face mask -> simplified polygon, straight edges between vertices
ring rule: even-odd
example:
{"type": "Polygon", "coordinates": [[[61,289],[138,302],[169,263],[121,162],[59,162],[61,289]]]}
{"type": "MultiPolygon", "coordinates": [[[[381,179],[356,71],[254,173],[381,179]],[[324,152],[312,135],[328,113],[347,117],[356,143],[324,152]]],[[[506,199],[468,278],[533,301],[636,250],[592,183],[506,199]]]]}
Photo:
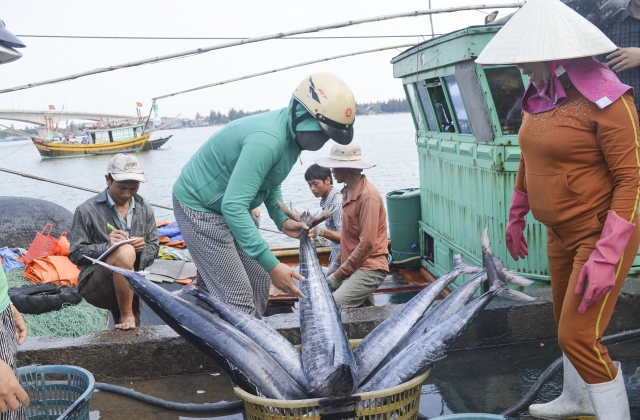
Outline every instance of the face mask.
{"type": "Polygon", "coordinates": [[[301,149],[309,151],[315,151],[320,150],[329,139],[328,135],[322,131],[296,131],[296,142],[301,149]]]}

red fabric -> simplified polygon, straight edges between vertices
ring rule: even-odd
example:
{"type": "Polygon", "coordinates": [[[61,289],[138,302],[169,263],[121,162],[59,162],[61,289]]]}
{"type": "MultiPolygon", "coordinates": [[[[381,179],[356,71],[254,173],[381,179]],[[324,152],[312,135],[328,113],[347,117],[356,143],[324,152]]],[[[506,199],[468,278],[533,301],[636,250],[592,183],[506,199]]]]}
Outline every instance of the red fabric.
{"type": "Polygon", "coordinates": [[[53,283],[59,286],[67,285],[78,286],[78,276],[80,272],[76,265],[71,262],[67,256],[48,256],[34,259],[27,263],[24,270],[24,275],[27,280],[34,284],[41,283],[53,283]]]}
{"type": "Polygon", "coordinates": [[[59,239],[54,250],[53,254],[55,255],[64,256],[68,256],[70,247],[70,244],[66,236],[67,235],[62,235],[59,239]]]}
{"type": "Polygon", "coordinates": [[[575,294],[581,294],[586,287],[581,305],[578,310],[581,314],[595,304],[614,288],[616,281],[616,268],[635,228],[635,224],[629,222],[621,218],[615,211],[609,210],[607,214],[607,219],[604,225],[600,239],[596,243],[595,248],[581,270],[575,290],[575,294]]]}
{"type": "Polygon", "coordinates": [[[183,240],[179,240],[177,241],[169,242],[165,245],[168,246],[178,248],[186,248],[186,242],[183,240]]]}
{"type": "Polygon", "coordinates": [[[177,279],[173,282],[177,283],[187,285],[191,283],[193,281],[194,277],[189,277],[191,278],[181,279],[177,279]]]}
{"type": "Polygon", "coordinates": [[[158,221],[160,222],[156,222],[156,227],[166,226],[166,225],[170,224],[170,222],[164,221],[158,221]]]}
{"type": "Polygon", "coordinates": [[[525,237],[523,233],[526,226],[526,221],[525,216],[530,210],[528,199],[528,195],[526,193],[514,188],[509,214],[509,218],[505,234],[505,242],[508,250],[513,259],[517,261],[519,257],[523,259],[528,255],[528,245],[525,237]]]}

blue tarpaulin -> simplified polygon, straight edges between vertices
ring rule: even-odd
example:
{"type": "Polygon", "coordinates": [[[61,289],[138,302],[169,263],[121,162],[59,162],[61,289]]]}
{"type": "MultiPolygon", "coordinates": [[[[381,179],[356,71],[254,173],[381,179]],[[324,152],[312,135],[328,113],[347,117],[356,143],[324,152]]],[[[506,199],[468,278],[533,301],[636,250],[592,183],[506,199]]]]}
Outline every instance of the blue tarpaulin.
{"type": "Polygon", "coordinates": [[[171,242],[180,240],[184,240],[179,228],[177,222],[173,222],[169,224],[158,228],[158,235],[168,237],[170,238],[171,242]]]}
{"type": "Polygon", "coordinates": [[[23,254],[26,254],[26,250],[19,248],[11,248],[5,247],[0,248],[0,257],[2,257],[2,263],[4,272],[7,272],[15,270],[24,270],[25,264],[17,259],[23,254]]]}

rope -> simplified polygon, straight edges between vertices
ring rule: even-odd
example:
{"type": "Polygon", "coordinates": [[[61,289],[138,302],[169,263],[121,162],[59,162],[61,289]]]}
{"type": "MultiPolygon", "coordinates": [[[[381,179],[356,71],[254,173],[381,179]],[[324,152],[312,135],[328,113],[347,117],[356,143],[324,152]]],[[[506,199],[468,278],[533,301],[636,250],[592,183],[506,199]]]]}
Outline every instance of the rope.
{"type": "Polygon", "coordinates": [[[211,51],[241,45],[282,38],[289,36],[345,27],[368,23],[401,18],[469,10],[505,8],[512,8],[521,7],[521,3],[513,3],[452,7],[414,11],[354,20],[326,25],[321,25],[307,28],[244,39],[231,41],[226,43],[158,56],[111,66],[86,71],[70,75],[3,89],[1,89],[0,93],[4,93],[33,88],[39,86],[61,82],[101,73],[148,64],[161,62],[173,59],[202,54],[211,51]]]}
{"type": "MultiPolygon", "coordinates": [[[[11,169],[0,167],[0,171],[33,179],[40,181],[47,182],[68,187],[90,192],[95,193],[101,193],[101,191],[77,185],[64,182],[42,177],[35,175],[13,170],[11,169]]],[[[152,206],[160,208],[169,210],[173,210],[173,207],[155,203],[147,202],[152,206]]],[[[282,232],[260,227],[258,229],[274,233],[285,234],[282,232]]]]}
{"type": "MultiPolygon", "coordinates": [[[[126,40],[245,40],[249,37],[175,37],[127,36],[98,36],[76,35],[17,35],[15,36],[27,38],[51,38],[74,39],[103,39],[126,40]]],[[[398,38],[414,38],[422,35],[360,35],[358,36],[309,36],[305,37],[301,36],[277,38],[281,40],[302,40],[325,39],[375,39],[398,38]]],[[[434,36],[443,34],[431,34],[434,36]]]]}
{"type": "MultiPolygon", "coordinates": [[[[77,185],[59,181],[30,174],[1,167],[0,166],[0,171],[9,173],[37,180],[51,183],[68,187],[86,191],[96,193],[101,193],[101,191],[77,185]]],[[[173,210],[172,206],[167,206],[159,204],[149,202],[149,204],[155,207],[161,208],[169,210],[173,210]]]]}
{"type": "Polygon", "coordinates": [[[372,49],[351,53],[344,54],[305,62],[256,73],[234,78],[219,82],[212,83],[181,91],[152,98],[153,101],[190,92],[220,85],[248,79],[285,70],[331,60],[347,57],[393,49],[415,46],[415,44],[402,44],[393,46],[372,49]]]}

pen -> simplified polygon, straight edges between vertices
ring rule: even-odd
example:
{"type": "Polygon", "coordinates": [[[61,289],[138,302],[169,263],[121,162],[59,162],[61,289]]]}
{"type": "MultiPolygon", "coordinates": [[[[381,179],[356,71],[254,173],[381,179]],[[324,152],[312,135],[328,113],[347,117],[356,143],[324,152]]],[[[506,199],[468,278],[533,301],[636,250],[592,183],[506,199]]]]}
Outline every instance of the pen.
{"type": "Polygon", "coordinates": [[[115,227],[113,226],[109,223],[107,223],[107,228],[109,228],[111,230],[115,230],[115,227]]]}

